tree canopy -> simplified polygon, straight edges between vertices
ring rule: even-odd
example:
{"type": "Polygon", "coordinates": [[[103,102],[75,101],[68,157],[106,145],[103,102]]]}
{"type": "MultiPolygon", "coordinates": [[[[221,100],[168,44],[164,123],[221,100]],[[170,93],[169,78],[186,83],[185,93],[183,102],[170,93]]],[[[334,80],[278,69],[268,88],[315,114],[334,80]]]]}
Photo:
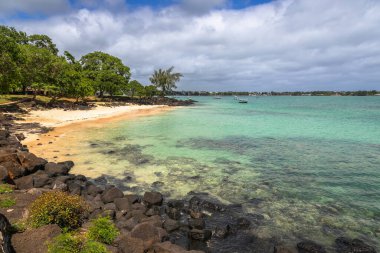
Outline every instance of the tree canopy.
{"type": "Polygon", "coordinates": [[[128,95],[132,97],[151,97],[157,94],[157,88],[160,89],[163,95],[175,87],[175,83],[183,76],[179,73],[172,73],[173,67],[166,70],[155,71],[150,81],[155,85],[144,86],[136,80],[130,81],[131,75],[130,68],[124,64],[122,60],[109,54],[99,51],[92,52],[85,55],[78,60],[67,50],[61,56],[57,47],[49,36],[41,34],[33,34],[29,35],[22,31],[18,31],[14,28],[0,25],[0,94],[16,92],[25,94],[33,92],[34,96],[38,94],[44,94],[50,96],[52,100],[62,97],[70,97],[78,99],[83,99],[96,93],[101,97],[104,95],[128,95]]]}

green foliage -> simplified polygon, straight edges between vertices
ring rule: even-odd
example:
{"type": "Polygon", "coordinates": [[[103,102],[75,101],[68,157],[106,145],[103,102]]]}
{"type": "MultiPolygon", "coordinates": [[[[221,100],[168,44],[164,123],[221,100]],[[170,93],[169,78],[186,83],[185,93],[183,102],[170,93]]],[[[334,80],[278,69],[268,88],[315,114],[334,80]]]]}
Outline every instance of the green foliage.
{"type": "Polygon", "coordinates": [[[106,253],[108,252],[106,248],[103,244],[89,240],[87,240],[84,236],[67,233],[58,236],[51,241],[53,242],[48,243],[48,253],[106,253]]]}
{"type": "Polygon", "coordinates": [[[13,192],[13,188],[8,184],[0,184],[0,194],[7,193],[11,193],[13,192]]]}
{"type": "Polygon", "coordinates": [[[130,71],[129,67],[125,66],[119,58],[113,56],[99,51],[95,51],[97,52],[90,53],[82,57],[80,61],[84,72],[84,75],[91,80],[94,86],[95,90],[99,91],[101,97],[106,92],[110,94],[111,96],[115,94],[120,93],[125,86],[128,82],[130,78],[130,71]]]}
{"type": "Polygon", "coordinates": [[[90,239],[100,242],[108,244],[110,244],[115,240],[119,233],[113,222],[107,217],[101,217],[92,221],[92,223],[89,229],[88,235],[90,239]]]}
{"type": "Polygon", "coordinates": [[[172,67],[166,70],[158,69],[160,70],[155,70],[153,74],[150,78],[151,83],[155,85],[158,89],[161,89],[161,93],[163,97],[164,96],[173,89],[177,88],[175,84],[177,82],[178,82],[183,75],[180,73],[172,73],[174,67],[172,67]]]}
{"type": "Polygon", "coordinates": [[[62,228],[73,229],[78,228],[81,224],[83,220],[83,214],[87,211],[87,207],[83,199],[79,196],[75,195],[71,195],[67,193],[58,191],[52,191],[43,194],[36,199],[29,208],[30,214],[29,223],[34,227],[38,227],[49,224],[57,224],[62,228]]]}
{"type": "Polygon", "coordinates": [[[7,208],[11,207],[16,204],[16,200],[13,198],[9,196],[0,196],[0,207],[3,208],[7,208]]]}
{"type": "Polygon", "coordinates": [[[20,233],[24,232],[27,228],[27,223],[25,221],[21,220],[17,222],[13,224],[12,223],[11,231],[12,229],[12,233],[20,233]]]}
{"type": "Polygon", "coordinates": [[[145,95],[150,98],[156,95],[157,94],[157,90],[156,86],[152,85],[148,85],[150,86],[145,86],[145,95]]]}

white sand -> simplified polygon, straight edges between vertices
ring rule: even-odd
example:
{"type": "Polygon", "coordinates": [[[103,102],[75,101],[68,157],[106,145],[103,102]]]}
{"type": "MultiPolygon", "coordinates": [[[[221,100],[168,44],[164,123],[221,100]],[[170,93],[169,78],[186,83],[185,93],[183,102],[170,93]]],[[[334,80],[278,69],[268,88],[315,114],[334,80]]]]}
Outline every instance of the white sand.
{"type": "Polygon", "coordinates": [[[71,110],[55,109],[39,111],[31,111],[25,118],[25,122],[35,122],[39,123],[43,126],[48,127],[60,127],[79,122],[90,120],[95,120],[105,118],[109,118],[126,114],[132,114],[139,111],[144,110],[158,108],[163,108],[168,107],[163,105],[127,105],[125,106],[118,106],[114,107],[98,106],[89,110],[71,110]]]}

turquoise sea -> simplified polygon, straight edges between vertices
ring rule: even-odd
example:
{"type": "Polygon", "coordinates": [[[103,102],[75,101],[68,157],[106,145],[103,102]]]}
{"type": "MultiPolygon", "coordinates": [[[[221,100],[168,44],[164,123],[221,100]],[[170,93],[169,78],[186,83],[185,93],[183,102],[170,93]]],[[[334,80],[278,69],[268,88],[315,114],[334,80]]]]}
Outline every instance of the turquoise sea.
{"type": "Polygon", "coordinates": [[[199,102],[193,106],[180,108],[157,115],[116,122],[77,133],[82,136],[78,151],[71,157],[77,163],[75,170],[84,174],[104,174],[127,191],[141,193],[147,190],[158,190],[173,198],[184,197],[189,191],[208,192],[226,203],[242,203],[246,213],[262,214],[264,222],[254,230],[259,236],[268,238],[273,236],[285,241],[311,239],[330,246],[335,238],[342,235],[359,238],[379,248],[380,242],[380,97],[246,97],[248,104],[240,104],[232,97],[217,99],[210,97],[192,97],[199,102]]]}

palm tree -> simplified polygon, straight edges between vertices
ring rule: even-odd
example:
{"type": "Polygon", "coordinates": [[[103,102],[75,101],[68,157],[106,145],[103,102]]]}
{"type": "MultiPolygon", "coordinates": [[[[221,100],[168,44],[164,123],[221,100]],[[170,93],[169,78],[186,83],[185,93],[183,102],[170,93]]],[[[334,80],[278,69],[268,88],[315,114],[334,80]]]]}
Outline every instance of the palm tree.
{"type": "Polygon", "coordinates": [[[162,70],[161,67],[159,70],[155,70],[153,74],[150,78],[151,83],[155,85],[158,89],[161,89],[162,93],[160,95],[165,96],[167,92],[172,90],[173,89],[177,88],[175,84],[177,82],[178,82],[183,75],[180,73],[172,73],[174,67],[170,67],[170,68],[166,70],[162,70]]]}

